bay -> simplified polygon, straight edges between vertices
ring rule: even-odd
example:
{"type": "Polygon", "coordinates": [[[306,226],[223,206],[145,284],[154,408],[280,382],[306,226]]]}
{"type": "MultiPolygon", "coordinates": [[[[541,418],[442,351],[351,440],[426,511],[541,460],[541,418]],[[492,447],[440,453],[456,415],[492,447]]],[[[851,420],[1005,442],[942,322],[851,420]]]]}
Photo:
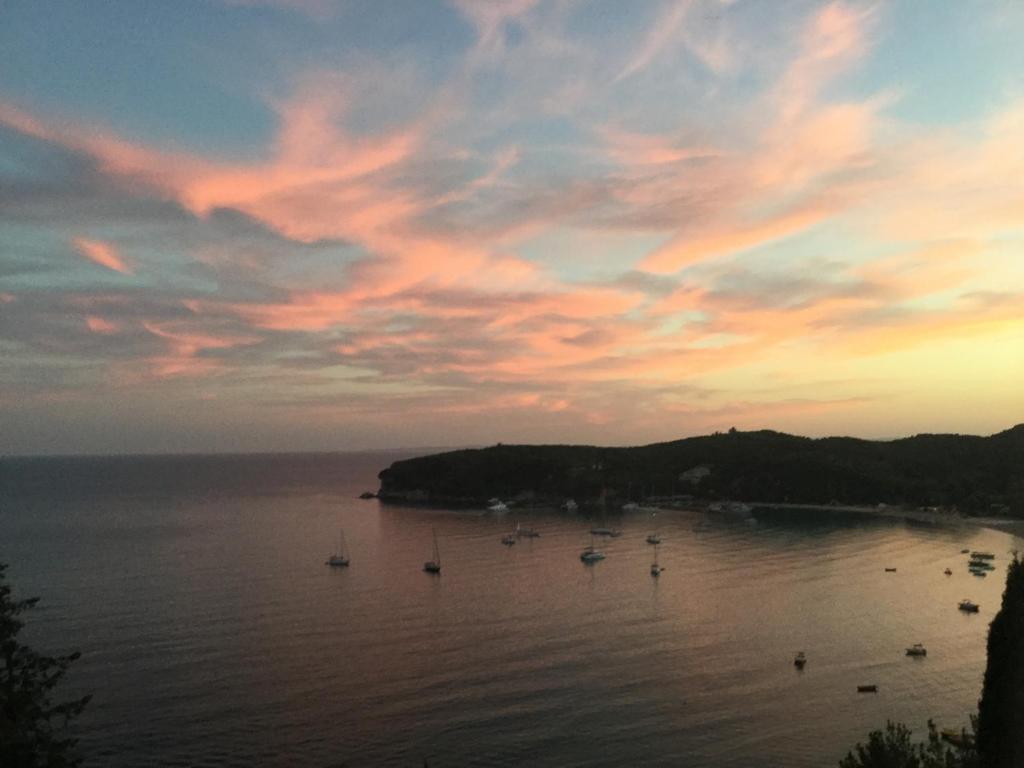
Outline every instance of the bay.
{"type": "Polygon", "coordinates": [[[1021,543],[1005,533],[970,527],[952,528],[822,513],[759,513],[754,523],[683,511],[658,514],[660,578],[649,576],[651,517],[641,512],[594,519],[552,511],[512,511],[509,515],[387,506],[356,497],[377,487],[376,473],[405,453],[0,459],[0,557],[19,596],[41,595],[24,639],[49,652],[83,651],[64,689],[95,694],[77,729],[89,764],[108,766],[423,766],[607,766],[633,764],[673,766],[831,766],[870,731],[895,718],[922,732],[929,717],[946,727],[965,725],[980,693],[988,623],[998,608],[1009,550],[1021,543]],[[622,537],[597,541],[608,558],[588,567],[578,557],[593,524],[622,528],[622,537]],[[962,547],[996,552],[998,569],[984,580],[969,575],[962,547]],[[343,526],[352,562],[346,570],[324,566],[343,526]],[[434,530],[444,563],[440,577],[422,573],[434,530]],[[499,539],[519,522],[543,534],[505,548],[499,539]],[[961,614],[955,605],[966,596],[982,605],[978,615],[961,614]],[[905,647],[924,642],[927,658],[907,658],[905,647]],[[878,683],[878,695],[857,695],[856,685],[878,683]],[[798,649],[809,657],[802,673],[791,662],[798,649]]]}

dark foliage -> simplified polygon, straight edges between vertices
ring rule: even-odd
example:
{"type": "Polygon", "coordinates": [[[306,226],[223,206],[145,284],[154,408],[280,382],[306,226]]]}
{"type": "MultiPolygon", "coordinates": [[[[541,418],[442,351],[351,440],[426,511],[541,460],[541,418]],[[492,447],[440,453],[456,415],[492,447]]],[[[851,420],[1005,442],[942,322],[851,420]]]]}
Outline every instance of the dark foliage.
{"type": "Polygon", "coordinates": [[[559,445],[541,446],[499,445],[485,449],[456,451],[397,462],[380,473],[382,498],[441,503],[474,502],[494,496],[509,499],[521,494],[592,502],[603,495],[619,500],[638,500],[657,495],[693,494],[701,498],[821,504],[837,501],[860,505],[881,503],[952,507],[974,514],[1011,514],[1024,517],[1024,424],[993,436],[923,435],[887,442],[842,438],[809,439],[770,431],[725,433],[633,448],[607,448],[559,445]],[[681,474],[702,465],[712,472],[695,485],[681,474]]]}
{"type": "Polygon", "coordinates": [[[1009,569],[1001,608],[990,625],[987,653],[988,659],[981,698],[979,704],[978,749],[987,768],[1019,768],[1024,765],[1024,562],[1016,554],[1009,569]]]}
{"type": "Polygon", "coordinates": [[[56,657],[45,656],[18,642],[17,636],[25,624],[19,617],[38,602],[38,598],[15,600],[4,576],[7,566],[0,563],[0,765],[4,768],[62,768],[80,765],[82,760],[75,754],[75,740],[65,734],[69,720],[81,713],[91,697],[56,703],[52,699],[54,689],[78,654],[56,657]]]}
{"type": "Polygon", "coordinates": [[[933,722],[928,721],[928,740],[922,744],[911,741],[912,732],[902,723],[887,722],[885,731],[878,730],[870,733],[867,744],[858,744],[839,764],[841,768],[980,768],[977,754],[971,748],[954,748],[943,743],[933,722]]]}

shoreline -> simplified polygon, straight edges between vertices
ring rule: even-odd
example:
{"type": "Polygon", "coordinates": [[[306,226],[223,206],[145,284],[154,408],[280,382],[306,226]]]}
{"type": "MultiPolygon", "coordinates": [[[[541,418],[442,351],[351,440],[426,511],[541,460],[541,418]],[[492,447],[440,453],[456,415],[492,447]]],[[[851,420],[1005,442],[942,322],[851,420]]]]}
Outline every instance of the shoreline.
{"type": "Polygon", "coordinates": [[[986,528],[1006,533],[1014,537],[1024,540],[1024,520],[1018,519],[980,517],[968,517],[953,513],[932,512],[924,510],[906,510],[895,508],[881,508],[866,506],[839,506],[804,504],[776,503],[747,503],[752,509],[788,509],[821,512],[837,512],[847,514],[855,514],[887,519],[900,520],[959,528],[966,527],[986,528]]]}

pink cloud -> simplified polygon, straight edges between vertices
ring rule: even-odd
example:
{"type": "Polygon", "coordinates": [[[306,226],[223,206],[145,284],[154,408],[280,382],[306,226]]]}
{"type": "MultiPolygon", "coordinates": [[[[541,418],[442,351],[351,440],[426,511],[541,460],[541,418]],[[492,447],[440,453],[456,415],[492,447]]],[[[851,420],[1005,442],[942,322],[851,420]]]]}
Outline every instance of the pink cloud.
{"type": "Polygon", "coordinates": [[[258,343],[262,339],[253,335],[215,335],[208,332],[194,330],[182,324],[160,324],[150,321],[144,321],[142,326],[150,333],[164,341],[167,347],[167,353],[149,358],[146,362],[150,369],[151,375],[157,378],[188,376],[192,377],[208,375],[222,368],[219,361],[211,357],[202,357],[201,353],[207,350],[221,350],[258,343]]]}
{"type": "Polygon", "coordinates": [[[107,335],[116,333],[119,329],[118,325],[99,317],[90,315],[86,317],[86,324],[90,331],[99,334],[107,335]]]}
{"type": "Polygon", "coordinates": [[[105,242],[78,237],[73,239],[72,243],[81,255],[94,263],[122,274],[132,274],[132,270],[127,265],[113,245],[105,242]]]}

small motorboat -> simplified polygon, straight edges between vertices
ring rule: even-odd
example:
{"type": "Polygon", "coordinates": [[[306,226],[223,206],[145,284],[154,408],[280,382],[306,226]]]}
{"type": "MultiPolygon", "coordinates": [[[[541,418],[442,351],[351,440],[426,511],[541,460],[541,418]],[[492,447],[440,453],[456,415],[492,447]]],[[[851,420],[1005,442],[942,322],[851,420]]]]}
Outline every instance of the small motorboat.
{"type": "Polygon", "coordinates": [[[798,669],[803,669],[806,664],[807,660],[804,652],[800,650],[796,655],[794,659],[794,666],[798,669]]]}
{"type": "Polygon", "coordinates": [[[368,491],[363,491],[359,496],[360,499],[365,500],[376,498],[376,494],[372,492],[368,491]]]}
{"type": "Polygon", "coordinates": [[[970,569],[971,574],[977,577],[986,578],[987,576],[987,572],[983,570],[978,570],[970,569]]]}
{"type": "Polygon", "coordinates": [[[618,537],[622,535],[622,530],[601,527],[599,528],[593,528],[589,531],[592,535],[612,537],[618,537]]]}
{"type": "Polygon", "coordinates": [[[508,534],[502,537],[501,542],[503,545],[510,546],[515,544],[518,538],[513,534],[508,534]]]}
{"type": "Polygon", "coordinates": [[[914,657],[923,657],[927,656],[927,652],[924,646],[920,643],[917,643],[906,649],[906,655],[914,657]]]}
{"type": "Polygon", "coordinates": [[[947,567],[944,571],[944,574],[948,576],[952,575],[953,573],[952,569],[951,569],[947,567]]]}
{"type": "Polygon", "coordinates": [[[650,544],[655,545],[660,544],[662,540],[657,534],[653,533],[646,536],[646,542],[650,544]]]}
{"type": "Polygon", "coordinates": [[[868,685],[857,685],[857,693],[878,693],[878,686],[875,684],[870,684],[868,685]]]}
{"type": "Polygon", "coordinates": [[[958,609],[964,612],[973,613],[979,613],[980,606],[968,599],[963,599],[958,605],[958,609]]]}
{"type": "Polygon", "coordinates": [[[995,559],[995,555],[993,553],[981,551],[971,551],[970,555],[972,559],[991,560],[995,559]]]}
{"type": "Polygon", "coordinates": [[[898,568],[894,567],[886,567],[884,572],[896,572],[898,568]]]}
{"type": "Polygon", "coordinates": [[[653,577],[658,577],[664,569],[663,567],[656,563],[652,563],[650,568],[650,572],[653,577]]]}
{"type": "Polygon", "coordinates": [[[962,549],[961,552],[961,554],[967,554],[971,551],[968,549],[962,549]]]}
{"type": "Polygon", "coordinates": [[[507,514],[509,510],[509,506],[497,498],[493,498],[488,501],[487,510],[492,513],[500,515],[507,514]]]}

